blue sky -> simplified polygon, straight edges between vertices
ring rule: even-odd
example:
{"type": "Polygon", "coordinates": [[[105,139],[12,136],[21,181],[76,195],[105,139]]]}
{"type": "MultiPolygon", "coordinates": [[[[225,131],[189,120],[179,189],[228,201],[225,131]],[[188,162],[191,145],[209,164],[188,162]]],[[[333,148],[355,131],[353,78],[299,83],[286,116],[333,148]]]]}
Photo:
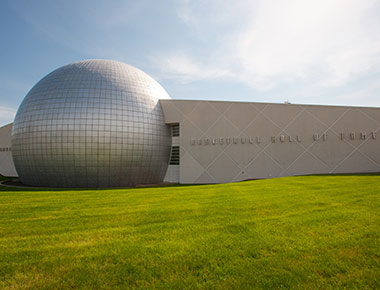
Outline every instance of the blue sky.
{"type": "Polygon", "coordinates": [[[46,74],[59,67],[78,60],[96,58],[113,59],[134,65],[156,78],[173,98],[268,102],[283,102],[287,100],[293,103],[370,106],[380,106],[380,0],[198,0],[126,1],[66,0],[34,1],[4,0],[0,2],[0,30],[1,34],[0,59],[0,126],[12,121],[19,104],[34,84],[46,74]]]}

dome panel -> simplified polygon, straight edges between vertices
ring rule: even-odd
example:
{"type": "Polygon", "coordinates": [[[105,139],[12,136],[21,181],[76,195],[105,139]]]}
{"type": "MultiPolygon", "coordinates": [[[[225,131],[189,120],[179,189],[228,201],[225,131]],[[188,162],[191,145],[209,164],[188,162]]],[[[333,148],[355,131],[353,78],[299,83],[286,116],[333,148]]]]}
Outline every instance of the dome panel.
{"type": "Polygon", "coordinates": [[[169,127],[165,124],[159,100],[170,98],[164,89],[150,76],[134,67],[120,62],[107,60],[85,60],[61,67],[44,77],[32,88],[23,101],[15,117],[12,135],[12,152],[15,166],[22,182],[28,185],[58,187],[109,187],[156,183],[163,181],[168,164],[171,140],[169,127]]]}

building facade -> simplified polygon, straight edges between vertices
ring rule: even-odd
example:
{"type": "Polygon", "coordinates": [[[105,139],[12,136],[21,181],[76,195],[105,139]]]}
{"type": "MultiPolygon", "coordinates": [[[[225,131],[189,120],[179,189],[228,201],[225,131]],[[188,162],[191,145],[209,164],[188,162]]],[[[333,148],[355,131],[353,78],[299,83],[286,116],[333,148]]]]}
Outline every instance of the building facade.
{"type": "Polygon", "coordinates": [[[323,174],[380,172],[380,108],[284,104],[237,102],[170,100],[160,100],[163,109],[166,123],[179,127],[179,136],[173,139],[173,146],[179,146],[179,165],[169,165],[170,181],[191,184],[234,182],[244,180],[310,174],[323,174]]]}
{"type": "MultiPolygon", "coordinates": [[[[261,103],[213,101],[183,100],[160,100],[166,124],[171,128],[171,151],[169,164],[164,181],[185,184],[200,184],[233,182],[245,180],[311,174],[327,174],[380,172],[380,108],[261,103]]],[[[11,134],[12,124],[0,128],[0,174],[7,176],[17,176],[11,154],[11,134]]]]}
{"type": "Polygon", "coordinates": [[[173,100],[155,80],[141,70],[120,62],[107,60],[85,60],[61,67],[41,79],[29,92],[20,106],[13,123],[0,128],[0,174],[6,176],[18,176],[25,185],[56,187],[113,187],[134,186],[140,184],[155,184],[163,181],[186,184],[226,183],[245,180],[311,174],[323,174],[380,172],[380,108],[216,101],[184,100],[173,100]]]}
{"type": "Polygon", "coordinates": [[[13,124],[14,123],[12,123],[1,127],[0,128],[0,174],[4,176],[16,177],[18,175],[15,168],[12,156],[11,139],[11,135],[13,124]]]}

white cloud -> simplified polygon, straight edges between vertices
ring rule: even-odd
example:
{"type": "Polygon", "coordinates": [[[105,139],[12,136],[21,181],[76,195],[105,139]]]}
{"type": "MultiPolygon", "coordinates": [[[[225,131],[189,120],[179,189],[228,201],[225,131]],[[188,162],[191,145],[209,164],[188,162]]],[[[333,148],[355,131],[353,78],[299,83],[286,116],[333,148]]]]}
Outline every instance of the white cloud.
{"type": "Polygon", "coordinates": [[[173,78],[182,83],[188,83],[192,81],[198,80],[209,79],[222,79],[226,77],[234,77],[230,71],[220,68],[215,67],[211,65],[209,66],[194,59],[190,56],[184,53],[179,53],[166,57],[160,57],[158,63],[156,57],[152,58],[152,62],[156,63],[156,65],[164,68],[163,77],[169,79],[173,78]]]}
{"type": "MultiPolygon", "coordinates": [[[[80,1],[46,2],[44,12],[27,0],[23,5],[13,4],[15,11],[37,31],[57,42],[89,57],[104,57],[125,60],[140,67],[150,67],[160,79],[167,79],[172,84],[186,84],[196,81],[220,81],[220,88],[226,80],[235,87],[243,86],[244,90],[272,101],[300,99],[304,102],[324,102],[335,97],[330,103],[337,103],[346,98],[354,103],[363,100],[360,94],[366,93],[368,102],[377,105],[376,98],[380,92],[377,77],[380,73],[380,0],[199,0],[165,1],[155,4],[148,0],[135,2],[118,0],[111,3],[97,0],[95,5],[89,5],[91,1],[80,1]],[[140,59],[145,59],[147,54],[154,54],[146,63],[140,59]],[[170,29],[169,25],[177,25],[179,29],[170,29]],[[281,100],[274,99],[280,94],[281,100]],[[178,14],[173,17],[173,10],[178,14]]],[[[193,86],[190,94],[198,90],[193,86]]]]}
{"type": "Polygon", "coordinates": [[[188,82],[192,80],[224,78],[245,83],[257,90],[267,90],[279,88],[284,85],[310,86],[310,90],[317,88],[343,87],[362,78],[380,73],[380,0],[292,0],[286,1],[278,0],[236,1],[194,0],[184,2],[178,10],[178,16],[206,43],[210,39],[215,42],[212,49],[200,54],[196,54],[190,51],[180,53],[180,58],[177,51],[162,57],[161,68],[165,77],[181,81],[185,78],[188,82]]]}

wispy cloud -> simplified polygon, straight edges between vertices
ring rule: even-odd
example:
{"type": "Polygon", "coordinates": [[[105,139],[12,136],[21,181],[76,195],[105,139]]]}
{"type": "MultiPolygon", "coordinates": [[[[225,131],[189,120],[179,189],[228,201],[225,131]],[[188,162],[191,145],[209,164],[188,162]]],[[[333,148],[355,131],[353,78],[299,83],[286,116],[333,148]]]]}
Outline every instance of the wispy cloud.
{"type": "Polygon", "coordinates": [[[208,95],[212,98],[240,98],[244,94],[261,101],[282,101],[289,98],[292,102],[342,104],[359,104],[365,101],[367,105],[376,105],[380,89],[378,83],[380,72],[380,0],[199,0],[161,1],[89,0],[43,1],[38,5],[28,0],[10,1],[17,14],[29,24],[37,33],[67,49],[77,57],[118,59],[137,66],[158,77],[163,84],[173,90],[173,96],[208,95]]]}
{"type": "MultiPolygon", "coordinates": [[[[345,87],[363,78],[378,75],[380,71],[380,0],[364,0],[359,2],[354,0],[323,0],[315,1],[295,0],[283,1],[279,0],[237,1],[207,1],[195,0],[193,1],[184,1],[178,9],[178,17],[205,42],[209,39],[215,42],[212,49],[202,54],[196,54],[191,51],[182,51],[179,58],[177,51],[161,56],[161,67],[163,76],[182,81],[185,77],[187,81],[202,79],[206,80],[224,77],[244,83],[255,89],[264,91],[279,88],[283,86],[309,86],[311,90],[318,88],[345,87]]],[[[368,84],[374,88],[376,84],[368,84]]]]}
{"type": "Polygon", "coordinates": [[[233,77],[232,72],[226,69],[221,68],[206,64],[196,60],[189,55],[184,53],[180,53],[170,55],[166,57],[160,57],[158,62],[156,57],[151,58],[153,63],[164,68],[164,70],[161,76],[168,79],[174,79],[184,84],[194,81],[198,80],[211,79],[223,79],[229,77],[233,77]]]}

